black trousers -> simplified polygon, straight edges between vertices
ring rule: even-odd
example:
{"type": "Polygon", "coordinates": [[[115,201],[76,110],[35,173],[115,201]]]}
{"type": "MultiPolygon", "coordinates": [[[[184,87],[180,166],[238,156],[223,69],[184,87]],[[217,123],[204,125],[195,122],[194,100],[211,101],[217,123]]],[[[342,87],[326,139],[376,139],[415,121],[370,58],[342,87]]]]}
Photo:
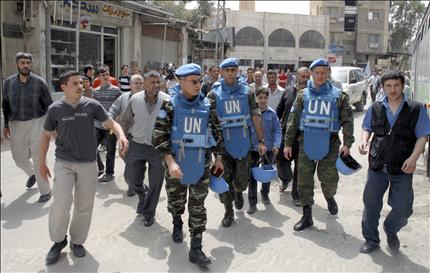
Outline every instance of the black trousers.
{"type": "MultiPolygon", "coordinates": [[[[107,130],[96,128],[96,138],[97,146],[99,146],[102,142],[104,140],[106,141],[106,174],[109,175],[114,175],[115,160],[116,144],[117,140],[116,135],[112,133],[112,134],[107,130]]],[[[100,156],[99,151],[97,151],[97,162],[99,171],[104,170],[105,168],[100,156]]]]}

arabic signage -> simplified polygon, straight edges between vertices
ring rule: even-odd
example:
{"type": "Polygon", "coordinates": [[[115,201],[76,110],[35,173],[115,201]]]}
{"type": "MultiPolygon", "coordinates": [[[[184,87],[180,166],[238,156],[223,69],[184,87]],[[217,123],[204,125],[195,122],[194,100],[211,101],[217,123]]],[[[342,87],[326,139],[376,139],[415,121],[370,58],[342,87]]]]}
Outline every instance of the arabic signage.
{"type": "MultiPolygon", "coordinates": [[[[132,26],[132,11],[122,8],[118,6],[107,3],[96,1],[88,1],[66,0],[61,1],[57,1],[56,6],[56,18],[60,20],[69,21],[72,19],[72,21],[76,21],[78,14],[78,8],[80,8],[80,23],[82,23],[82,18],[85,18],[84,21],[88,21],[88,26],[91,21],[91,23],[106,24],[106,23],[111,24],[118,26],[132,26]],[[71,11],[71,7],[72,9],[72,14],[71,11]]],[[[83,30],[86,26],[81,26],[83,30]]]]}

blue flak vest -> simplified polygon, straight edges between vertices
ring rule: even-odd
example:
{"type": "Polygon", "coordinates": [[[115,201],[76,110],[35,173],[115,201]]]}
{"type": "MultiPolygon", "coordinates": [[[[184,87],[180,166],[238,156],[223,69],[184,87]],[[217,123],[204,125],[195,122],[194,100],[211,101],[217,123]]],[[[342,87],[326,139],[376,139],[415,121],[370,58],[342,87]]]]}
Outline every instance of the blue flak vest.
{"type": "Polygon", "coordinates": [[[167,92],[171,97],[173,97],[181,91],[181,89],[180,84],[177,84],[173,86],[168,89],[167,92]]]}
{"type": "Polygon", "coordinates": [[[172,150],[175,155],[176,162],[180,167],[184,177],[179,181],[184,185],[193,185],[198,183],[204,173],[205,161],[205,153],[206,149],[216,145],[211,130],[208,126],[210,107],[210,101],[201,92],[194,101],[189,101],[180,93],[171,98],[174,107],[174,111],[171,136],[172,150]]]}
{"type": "Polygon", "coordinates": [[[246,157],[250,149],[250,132],[249,127],[252,121],[250,116],[249,101],[248,97],[250,90],[248,86],[240,84],[234,87],[229,87],[223,84],[222,78],[221,81],[214,84],[213,91],[216,96],[216,101],[217,115],[220,122],[224,140],[225,149],[234,159],[241,159],[246,157]]]}
{"type": "Polygon", "coordinates": [[[337,101],[341,94],[340,90],[334,87],[328,82],[317,91],[313,87],[311,81],[309,81],[308,86],[304,91],[304,106],[300,120],[300,130],[304,131],[304,151],[307,157],[311,160],[321,160],[329,153],[330,138],[332,133],[337,133],[340,129],[339,114],[339,110],[337,106],[337,101]]]}

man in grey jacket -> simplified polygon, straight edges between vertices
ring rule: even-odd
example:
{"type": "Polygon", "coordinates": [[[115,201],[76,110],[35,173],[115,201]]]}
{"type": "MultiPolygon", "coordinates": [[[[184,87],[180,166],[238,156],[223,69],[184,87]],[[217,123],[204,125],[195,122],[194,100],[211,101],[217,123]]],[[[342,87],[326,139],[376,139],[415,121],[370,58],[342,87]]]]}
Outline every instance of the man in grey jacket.
{"type": "Polygon", "coordinates": [[[120,123],[123,129],[131,135],[130,142],[130,148],[125,158],[126,164],[125,170],[128,182],[139,197],[139,203],[137,207],[136,213],[144,216],[144,226],[151,226],[154,222],[154,218],[163,182],[164,172],[161,155],[153,146],[151,141],[152,133],[157,115],[160,109],[163,100],[169,99],[170,96],[160,91],[160,74],[155,71],[149,71],[144,76],[144,91],[136,94],[132,98],[121,118],[120,123]],[[144,179],[148,162],[148,172],[149,188],[144,183],[144,179]]]}
{"type": "MultiPolygon", "coordinates": [[[[119,120],[121,116],[125,111],[127,107],[132,96],[137,93],[143,90],[143,83],[144,81],[142,75],[132,75],[130,79],[130,86],[131,90],[121,95],[111,106],[109,112],[109,116],[113,119],[117,121],[119,120]]],[[[129,187],[127,192],[127,196],[130,197],[134,196],[135,194],[127,179],[127,175],[124,169],[124,178],[129,187]]]]}

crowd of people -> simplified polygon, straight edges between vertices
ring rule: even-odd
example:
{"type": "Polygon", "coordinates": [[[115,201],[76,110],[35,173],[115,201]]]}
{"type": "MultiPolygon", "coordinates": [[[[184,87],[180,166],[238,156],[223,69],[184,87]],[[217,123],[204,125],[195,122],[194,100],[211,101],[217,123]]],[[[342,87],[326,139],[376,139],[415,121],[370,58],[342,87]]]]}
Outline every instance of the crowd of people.
{"type": "MultiPolygon", "coordinates": [[[[225,212],[220,224],[226,229],[235,223],[234,210],[242,210],[244,206],[243,192],[248,191],[248,214],[257,212],[257,181],[261,182],[261,199],[264,204],[270,205],[270,181],[280,177],[279,191],[283,193],[292,184],[293,205],[303,207],[303,216],[293,227],[296,232],[313,226],[312,209],[314,202],[314,173],[318,176],[329,214],[337,215],[339,208],[335,199],[339,178],[338,172],[349,176],[361,167],[350,155],[354,141],[354,118],[347,94],[331,84],[329,63],[324,59],[317,59],[308,67],[300,67],[296,73],[248,68],[245,75],[239,72],[239,59],[229,58],[203,72],[198,64],[186,64],[178,68],[170,67],[166,73],[145,67],[142,72],[123,64],[119,78],[111,76],[108,66],[85,66],[83,73],[69,70],[60,77],[60,85],[65,97],[54,102],[45,80],[31,72],[32,54],[20,52],[16,56],[17,73],[6,79],[3,90],[4,137],[10,139],[12,154],[16,164],[29,176],[25,186],[30,188],[37,182],[40,193],[39,203],[53,199],[49,214],[49,234],[53,244],[46,257],[46,265],[57,263],[63,248],[68,244],[67,230],[73,255],[82,258],[86,253],[84,244],[88,236],[92,216],[96,183],[112,183],[115,179],[115,156],[117,148],[120,156],[125,162],[124,179],[128,186],[127,196],[138,196],[137,214],[143,216],[143,226],[151,226],[155,222],[156,210],[164,180],[168,210],[172,217],[172,239],[176,244],[183,241],[183,215],[188,202],[188,224],[190,239],[189,262],[205,267],[212,262],[203,251],[203,240],[208,214],[204,205],[210,188],[218,193],[225,212]],[[55,139],[55,163],[52,174],[45,161],[51,139],[55,139]],[[106,147],[106,163],[102,159],[98,147],[104,143],[106,147]],[[55,181],[51,188],[49,180],[52,175],[55,181]],[[70,221],[70,210],[73,203],[74,211],[70,221]]],[[[364,207],[361,230],[365,240],[359,251],[366,253],[374,251],[380,244],[378,226],[384,193],[390,188],[389,203],[391,210],[383,224],[389,247],[395,251],[401,246],[397,235],[412,213],[413,202],[412,175],[430,133],[430,121],[425,108],[404,94],[405,77],[397,71],[387,71],[380,77],[374,76],[370,81],[371,88],[381,84],[384,94],[368,108],[363,123],[361,141],[358,147],[360,154],[369,153],[369,170],[363,195],[364,207]]]]}

